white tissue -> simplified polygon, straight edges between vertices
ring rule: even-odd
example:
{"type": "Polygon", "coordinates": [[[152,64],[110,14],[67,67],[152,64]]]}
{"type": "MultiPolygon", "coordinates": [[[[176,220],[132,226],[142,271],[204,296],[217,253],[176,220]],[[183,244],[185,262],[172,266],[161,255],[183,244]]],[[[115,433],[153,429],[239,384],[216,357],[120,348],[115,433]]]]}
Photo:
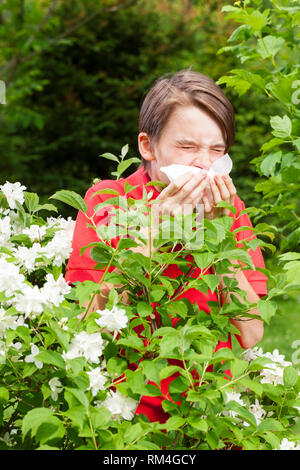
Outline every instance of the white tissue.
{"type": "Polygon", "coordinates": [[[206,172],[209,178],[213,179],[216,173],[223,174],[229,174],[232,169],[232,161],[229,155],[230,154],[226,154],[214,162],[208,170],[202,169],[198,167],[189,166],[185,165],[173,164],[168,166],[160,167],[160,170],[164,172],[168,177],[171,182],[180,176],[189,171],[191,171],[195,174],[199,172],[206,172]]]}

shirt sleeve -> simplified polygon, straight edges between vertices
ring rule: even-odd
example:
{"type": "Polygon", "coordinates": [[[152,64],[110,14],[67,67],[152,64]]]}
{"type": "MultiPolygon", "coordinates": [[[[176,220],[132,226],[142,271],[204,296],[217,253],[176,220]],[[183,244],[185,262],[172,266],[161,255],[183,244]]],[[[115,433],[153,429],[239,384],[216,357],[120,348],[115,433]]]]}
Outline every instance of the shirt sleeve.
{"type": "MultiPolygon", "coordinates": [[[[249,217],[247,213],[243,214],[239,216],[240,212],[245,209],[245,205],[243,201],[236,195],[235,207],[237,208],[237,212],[233,219],[235,219],[232,225],[231,231],[247,225],[251,229],[247,229],[236,232],[237,247],[243,247],[242,240],[249,240],[257,239],[253,232],[253,226],[249,217]]],[[[267,279],[266,275],[259,271],[250,269],[247,269],[242,271],[251,286],[258,296],[262,297],[267,295],[267,279]]],[[[248,250],[249,255],[250,255],[254,265],[257,268],[261,268],[265,269],[265,265],[263,255],[260,247],[257,247],[255,250],[251,249],[248,250]]],[[[240,263],[244,266],[245,266],[245,263],[240,263]]]]}
{"type": "MultiPolygon", "coordinates": [[[[68,261],[66,269],[65,280],[71,284],[77,281],[82,282],[86,280],[90,280],[96,282],[100,281],[104,273],[105,269],[100,270],[94,268],[97,263],[90,257],[91,248],[87,248],[80,256],[80,249],[92,243],[101,241],[97,234],[96,230],[92,226],[88,226],[92,224],[88,217],[93,217],[93,221],[96,226],[107,223],[109,219],[109,212],[112,205],[104,207],[99,210],[95,213],[93,208],[97,205],[114,196],[113,194],[94,194],[101,189],[107,189],[107,182],[104,180],[89,189],[86,193],[84,199],[87,205],[87,217],[83,212],[79,211],[77,215],[72,242],[72,251],[68,261]]],[[[118,237],[111,240],[112,245],[116,246],[118,237]]],[[[120,189],[111,185],[111,189],[118,190],[120,189]]],[[[114,269],[114,266],[110,266],[109,273],[114,269]]],[[[109,180],[109,184],[114,182],[109,180]]]]}

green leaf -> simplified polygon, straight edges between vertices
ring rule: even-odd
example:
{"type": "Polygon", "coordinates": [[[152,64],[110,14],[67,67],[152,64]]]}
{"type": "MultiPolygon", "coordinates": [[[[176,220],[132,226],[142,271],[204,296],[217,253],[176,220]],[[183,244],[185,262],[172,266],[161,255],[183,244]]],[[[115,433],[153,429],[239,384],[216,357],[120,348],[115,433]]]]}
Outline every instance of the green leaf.
{"type": "Polygon", "coordinates": [[[128,152],[129,148],[129,145],[127,144],[123,146],[121,150],[121,156],[124,158],[128,152]]]}
{"type": "Polygon", "coordinates": [[[31,431],[31,436],[34,437],[38,429],[41,424],[46,422],[53,416],[53,412],[51,409],[47,408],[36,408],[34,409],[29,411],[25,416],[22,423],[22,430],[23,440],[24,440],[28,432],[31,431]]]}
{"type": "Polygon", "coordinates": [[[153,310],[151,305],[143,301],[137,303],[137,310],[138,314],[142,317],[146,317],[151,314],[152,314],[153,310]]]}
{"type": "Polygon", "coordinates": [[[118,167],[117,168],[117,172],[119,176],[133,163],[140,163],[140,159],[134,157],[129,159],[128,159],[119,163],[118,167]]]}
{"type": "Polygon", "coordinates": [[[73,388],[65,388],[65,398],[69,405],[69,408],[72,408],[74,406],[78,406],[78,404],[82,404],[84,408],[86,412],[87,411],[89,406],[89,401],[85,393],[81,390],[80,390],[73,388]]]}
{"type": "Polygon", "coordinates": [[[274,176],[275,168],[276,168],[276,164],[281,162],[282,154],[281,150],[275,153],[268,154],[261,163],[260,168],[264,176],[274,176]]]}
{"type": "Polygon", "coordinates": [[[243,373],[246,369],[248,367],[248,363],[247,361],[236,358],[233,362],[231,367],[231,371],[234,378],[235,378],[243,374],[243,373]]]}
{"type": "Polygon", "coordinates": [[[228,209],[234,214],[238,213],[237,212],[237,208],[234,206],[230,204],[226,201],[221,201],[216,204],[216,207],[224,207],[228,209]]]}
{"type": "Polygon", "coordinates": [[[118,191],[111,188],[105,188],[94,192],[91,197],[93,198],[94,197],[101,194],[109,194],[118,196],[121,194],[118,191]]]}
{"type": "Polygon", "coordinates": [[[121,238],[118,243],[117,248],[118,250],[125,249],[138,246],[138,243],[134,240],[130,238],[121,238]]]}
{"type": "Polygon", "coordinates": [[[272,418],[266,418],[258,425],[257,432],[268,431],[283,431],[285,430],[281,423],[279,421],[272,418]]]}
{"type": "Polygon", "coordinates": [[[90,413],[91,420],[93,427],[93,429],[97,430],[100,429],[105,429],[111,419],[111,413],[107,408],[101,407],[96,407],[98,408],[93,408],[90,413]]]}
{"type": "Polygon", "coordinates": [[[215,450],[217,448],[219,441],[219,439],[216,433],[212,430],[210,430],[206,435],[206,439],[209,446],[210,446],[211,450],[215,450]]]}
{"type": "Polygon", "coordinates": [[[145,377],[141,369],[135,370],[136,371],[128,370],[128,368],[125,372],[126,380],[128,385],[131,389],[133,393],[136,393],[143,394],[144,390],[145,377]]]}
{"type": "Polygon", "coordinates": [[[300,260],[300,253],[296,252],[288,252],[280,255],[278,255],[278,259],[279,257],[281,261],[287,261],[296,260],[300,260]]]}
{"type": "Polygon", "coordinates": [[[220,282],[219,275],[207,274],[203,276],[203,280],[207,285],[211,291],[212,292],[214,292],[217,288],[220,282]]]}
{"type": "Polygon", "coordinates": [[[55,321],[51,320],[49,321],[50,329],[55,337],[65,350],[68,350],[69,346],[69,341],[70,335],[69,333],[64,331],[59,327],[55,321]]]}
{"type": "Polygon", "coordinates": [[[283,138],[290,138],[291,136],[292,128],[292,124],[290,119],[286,114],[282,117],[281,117],[277,115],[271,117],[270,122],[271,127],[274,129],[272,132],[276,137],[283,138]]]}
{"type": "Polygon", "coordinates": [[[283,38],[270,35],[268,35],[258,40],[256,49],[259,55],[264,59],[268,58],[273,57],[277,54],[285,42],[283,38]]]}
{"type": "Polygon", "coordinates": [[[281,441],[274,433],[272,429],[270,432],[266,432],[262,435],[266,442],[267,442],[271,445],[273,449],[279,449],[280,447],[281,441]]]}
{"type": "Polygon", "coordinates": [[[188,421],[190,425],[199,431],[206,433],[207,433],[208,429],[208,425],[206,420],[204,419],[200,419],[199,416],[194,416],[190,418],[189,419],[188,421]]]}
{"type": "Polygon", "coordinates": [[[84,281],[84,282],[77,284],[74,290],[75,290],[75,295],[79,302],[80,307],[82,307],[85,302],[90,299],[91,295],[92,294],[98,291],[99,291],[99,284],[92,281],[84,281]]]}
{"type": "Polygon", "coordinates": [[[272,318],[275,314],[277,309],[277,305],[275,302],[268,300],[259,299],[259,300],[257,304],[259,311],[260,315],[264,321],[268,324],[270,324],[271,317],[272,318]]]}
{"type": "Polygon", "coordinates": [[[25,204],[29,212],[35,212],[39,204],[39,198],[37,194],[24,191],[24,196],[25,204]]]}
{"type": "Polygon", "coordinates": [[[137,350],[142,352],[143,351],[145,350],[145,347],[141,338],[132,335],[127,338],[123,338],[118,340],[117,344],[120,344],[137,350]]]}
{"type": "Polygon", "coordinates": [[[63,424],[61,420],[55,416],[53,416],[48,418],[46,422],[40,424],[37,430],[35,435],[35,439],[41,444],[45,444],[47,442],[63,438],[65,433],[65,429],[63,424]]]}
{"type": "MultiPolygon", "coordinates": [[[[276,137],[264,143],[261,147],[262,152],[265,152],[271,149],[272,148],[279,146],[284,142],[285,142],[284,139],[276,138],[276,137]]],[[[251,161],[250,162],[251,164],[251,161]]]]}
{"type": "Polygon", "coordinates": [[[95,246],[91,248],[90,255],[91,258],[98,263],[96,269],[102,269],[106,268],[110,261],[112,255],[108,251],[104,250],[102,246],[95,246]]]}
{"type": "Polygon", "coordinates": [[[145,375],[147,379],[154,382],[155,383],[159,384],[160,380],[160,374],[164,368],[165,364],[166,366],[166,362],[165,360],[159,361],[155,361],[145,360],[143,361],[142,362],[142,368],[145,375]]]}
{"type": "Polygon", "coordinates": [[[291,366],[287,366],[289,367],[285,367],[283,373],[283,381],[285,386],[288,387],[292,387],[297,383],[298,377],[298,371],[291,366]]]}
{"type": "Polygon", "coordinates": [[[251,390],[260,397],[261,395],[262,397],[263,389],[263,385],[258,382],[256,382],[248,377],[245,377],[239,380],[240,385],[241,384],[245,387],[250,389],[251,390]]]}
{"type": "Polygon", "coordinates": [[[253,425],[256,428],[257,425],[255,417],[252,413],[243,406],[235,401],[232,400],[226,404],[224,408],[224,410],[230,410],[236,412],[240,417],[244,419],[249,423],[253,425]]]}
{"type": "Polygon", "coordinates": [[[43,350],[45,351],[40,351],[38,355],[35,356],[37,360],[39,360],[46,364],[50,364],[55,366],[59,368],[60,369],[65,369],[65,362],[62,357],[58,352],[49,350],[43,350]]]}
{"type": "Polygon", "coordinates": [[[150,293],[150,298],[151,302],[159,302],[161,300],[165,293],[165,290],[162,288],[153,288],[150,293]]]}
{"type": "Polygon", "coordinates": [[[235,358],[234,354],[231,349],[227,348],[222,348],[215,352],[211,360],[210,359],[210,364],[221,362],[224,360],[234,360],[235,358]]]}
{"type": "Polygon", "coordinates": [[[107,159],[115,161],[119,163],[119,159],[114,155],[111,153],[108,152],[100,155],[98,155],[98,157],[102,157],[107,159]]]}
{"type": "Polygon", "coordinates": [[[9,393],[8,389],[4,387],[0,387],[0,403],[7,403],[9,400],[9,393]]]}
{"type": "Polygon", "coordinates": [[[204,269],[208,267],[213,263],[214,257],[214,253],[207,252],[205,253],[196,253],[193,255],[194,259],[194,260],[199,268],[203,270],[204,269]]]}
{"type": "Polygon", "coordinates": [[[47,204],[38,205],[35,211],[33,212],[37,212],[43,210],[58,212],[57,207],[52,204],[51,204],[45,203],[47,204]]]}
{"type": "Polygon", "coordinates": [[[87,205],[83,198],[77,193],[73,191],[67,190],[60,190],[50,197],[49,199],[53,198],[54,199],[59,200],[75,208],[76,209],[81,211],[86,214],[87,212],[87,205]]]}
{"type": "Polygon", "coordinates": [[[167,421],[165,424],[165,429],[168,431],[176,430],[185,424],[185,419],[178,416],[171,416],[167,421]]]}
{"type": "Polygon", "coordinates": [[[264,26],[268,23],[268,17],[270,10],[271,9],[267,9],[262,12],[259,12],[261,11],[255,9],[252,13],[245,15],[245,19],[244,20],[246,24],[250,26],[253,31],[261,31],[264,26]]]}

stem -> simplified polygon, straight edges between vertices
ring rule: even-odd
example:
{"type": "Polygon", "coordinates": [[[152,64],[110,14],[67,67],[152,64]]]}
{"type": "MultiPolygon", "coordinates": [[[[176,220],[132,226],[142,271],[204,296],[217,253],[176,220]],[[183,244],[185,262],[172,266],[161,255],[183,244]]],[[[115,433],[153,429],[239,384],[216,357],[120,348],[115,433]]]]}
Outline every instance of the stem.
{"type": "Polygon", "coordinates": [[[198,281],[203,274],[209,269],[210,269],[211,266],[206,267],[203,271],[201,269],[201,272],[199,276],[192,281],[191,282],[185,281],[187,282],[186,287],[186,289],[183,288],[183,290],[180,289],[176,295],[168,300],[165,304],[166,305],[172,301],[173,301],[178,298],[178,296],[190,289],[196,281],[198,281]]]}
{"type": "Polygon", "coordinates": [[[87,415],[89,423],[89,426],[92,434],[92,438],[93,444],[96,450],[97,450],[98,446],[97,448],[97,443],[95,438],[95,434],[92,424],[91,419],[89,413],[87,415]]]}
{"type": "Polygon", "coordinates": [[[219,388],[219,391],[227,387],[243,378],[249,375],[250,373],[250,371],[248,371],[248,372],[238,377],[237,378],[230,381],[226,384],[225,384],[219,388]]]}
{"type": "MultiPolygon", "coordinates": [[[[76,329],[76,331],[79,325],[86,317],[90,307],[95,297],[98,293],[98,291],[96,291],[93,295],[86,309],[85,310],[84,314],[77,324],[76,329]]],[[[118,251],[119,250],[115,250],[111,258],[99,283],[99,293],[100,291],[100,287],[104,280],[105,276],[105,275],[110,267],[114,259],[115,255],[118,251]]]]}

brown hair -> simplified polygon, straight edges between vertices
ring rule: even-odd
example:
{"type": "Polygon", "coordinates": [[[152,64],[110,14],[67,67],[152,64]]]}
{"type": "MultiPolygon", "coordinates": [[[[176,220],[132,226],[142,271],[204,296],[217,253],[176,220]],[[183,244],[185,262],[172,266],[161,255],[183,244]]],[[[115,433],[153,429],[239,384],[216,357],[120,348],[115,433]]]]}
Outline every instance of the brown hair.
{"type": "MultiPolygon", "coordinates": [[[[224,94],[220,87],[209,77],[203,74],[193,71],[189,68],[180,71],[168,77],[171,74],[166,74],[156,80],[146,96],[141,107],[139,119],[139,132],[146,132],[150,138],[152,149],[154,144],[158,142],[161,134],[169,119],[171,114],[177,106],[184,105],[193,105],[208,112],[212,118],[216,120],[221,129],[226,146],[226,153],[233,144],[235,136],[234,110],[230,102],[224,94]]],[[[142,158],[141,166],[148,168],[151,162],[142,158]]]]}

